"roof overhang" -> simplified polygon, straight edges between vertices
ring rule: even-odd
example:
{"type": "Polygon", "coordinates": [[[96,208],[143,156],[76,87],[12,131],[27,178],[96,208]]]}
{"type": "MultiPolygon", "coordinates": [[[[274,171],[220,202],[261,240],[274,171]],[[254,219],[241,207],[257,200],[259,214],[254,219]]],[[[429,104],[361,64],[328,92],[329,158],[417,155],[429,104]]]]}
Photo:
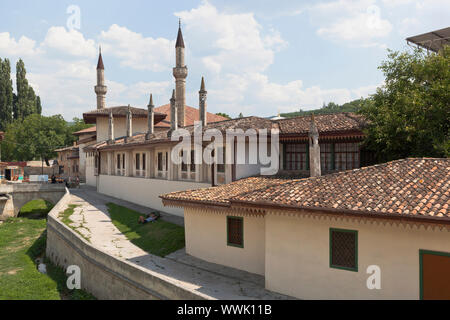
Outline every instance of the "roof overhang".
{"type": "Polygon", "coordinates": [[[434,52],[438,52],[442,49],[444,45],[450,45],[450,27],[449,27],[410,37],[406,38],[407,43],[412,43],[418,46],[423,48],[434,52]]]}

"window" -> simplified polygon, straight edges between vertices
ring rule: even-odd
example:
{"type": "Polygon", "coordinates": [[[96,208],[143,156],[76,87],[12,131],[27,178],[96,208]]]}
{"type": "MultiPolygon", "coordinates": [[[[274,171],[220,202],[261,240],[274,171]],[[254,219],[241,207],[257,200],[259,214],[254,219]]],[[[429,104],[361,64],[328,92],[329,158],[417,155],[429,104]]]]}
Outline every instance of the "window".
{"type": "Polygon", "coordinates": [[[140,155],[138,152],[135,156],[136,163],[135,164],[136,170],[139,171],[140,169],[140,155]]]}
{"type": "Polygon", "coordinates": [[[165,155],[165,170],[169,169],[168,168],[168,152],[166,152],[165,155]]]}
{"type": "Polygon", "coordinates": [[[359,168],[359,143],[335,143],[335,169],[340,171],[343,170],[348,170],[352,169],[359,168]]]}
{"type": "Polygon", "coordinates": [[[186,159],[184,159],[185,155],[184,156],[184,152],[182,149],[181,154],[181,159],[182,161],[181,166],[181,170],[182,172],[186,172],[188,171],[187,156],[186,154],[186,159]]]}
{"type": "Polygon", "coordinates": [[[334,155],[334,144],[330,143],[324,143],[320,145],[321,169],[323,171],[329,171],[334,170],[334,163],[333,159],[334,155]]]}
{"type": "Polygon", "coordinates": [[[217,149],[217,172],[222,173],[226,172],[225,171],[225,158],[226,160],[225,153],[225,149],[224,147],[220,147],[218,148],[217,149]]]}
{"type": "Polygon", "coordinates": [[[146,155],[144,152],[142,155],[142,170],[146,171],[144,170],[146,170],[146,155]]]}
{"type": "Polygon", "coordinates": [[[284,144],[284,165],[285,163],[284,170],[308,170],[308,144],[284,144]]]}
{"type": "Polygon", "coordinates": [[[122,168],[124,171],[125,167],[125,154],[122,154],[122,168]]]}
{"type": "Polygon", "coordinates": [[[121,169],[120,162],[121,157],[119,153],[117,156],[117,169],[121,170],[119,169],[121,169]]]}
{"type": "Polygon", "coordinates": [[[330,231],[330,267],[333,268],[348,270],[353,271],[358,271],[358,232],[354,230],[335,229],[331,228],[330,231]]]}
{"type": "Polygon", "coordinates": [[[196,171],[195,160],[195,150],[191,150],[191,154],[190,169],[191,172],[195,172],[196,171]]]}
{"type": "Polygon", "coordinates": [[[243,242],[243,218],[241,217],[236,217],[228,216],[227,219],[227,245],[229,246],[233,246],[243,248],[244,243],[243,242]]]}
{"type": "Polygon", "coordinates": [[[158,171],[163,171],[163,153],[161,152],[158,153],[157,163],[158,171]]]}

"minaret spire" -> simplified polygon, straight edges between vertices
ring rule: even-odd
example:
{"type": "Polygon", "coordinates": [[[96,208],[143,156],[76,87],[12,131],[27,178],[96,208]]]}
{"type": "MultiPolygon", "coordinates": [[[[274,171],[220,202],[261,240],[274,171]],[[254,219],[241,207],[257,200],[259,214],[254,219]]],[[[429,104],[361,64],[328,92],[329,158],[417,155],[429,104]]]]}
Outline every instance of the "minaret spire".
{"type": "Polygon", "coordinates": [[[106,98],[107,88],[105,84],[104,71],[104,66],[101,51],[101,47],[99,47],[99,55],[97,67],[97,84],[94,88],[97,96],[97,109],[101,109],[106,108],[106,98]]]}
{"type": "Polygon", "coordinates": [[[175,84],[176,102],[178,118],[178,124],[180,127],[184,127],[185,123],[186,89],[186,78],[188,74],[187,68],[185,64],[185,47],[181,29],[181,21],[180,19],[176,45],[176,65],[173,69],[173,75],[175,78],[175,84]]]}
{"type": "Polygon", "coordinates": [[[204,77],[202,77],[201,83],[201,87],[199,93],[199,118],[202,124],[202,126],[206,126],[207,124],[207,91],[205,90],[205,86],[204,77]]]}

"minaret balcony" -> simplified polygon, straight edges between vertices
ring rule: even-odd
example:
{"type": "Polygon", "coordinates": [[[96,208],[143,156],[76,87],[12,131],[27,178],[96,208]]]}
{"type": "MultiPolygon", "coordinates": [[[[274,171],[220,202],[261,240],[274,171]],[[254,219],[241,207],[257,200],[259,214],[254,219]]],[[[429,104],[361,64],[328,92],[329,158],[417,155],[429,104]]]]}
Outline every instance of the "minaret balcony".
{"type": "Polygon", "coordinates": [[[186,66],[182,67],[177,67],[173,68],[173,75],[176,79],[180,78],[185,79],[188,75],[188,70],[186,66]]]}
{"type": "Polygon", "coordinates": [[[95,92],[98,94],[103,94],[103,95],[107,93],[107,87],[103,85],[98,85],[96,86],[95,87],[95,92]]]}

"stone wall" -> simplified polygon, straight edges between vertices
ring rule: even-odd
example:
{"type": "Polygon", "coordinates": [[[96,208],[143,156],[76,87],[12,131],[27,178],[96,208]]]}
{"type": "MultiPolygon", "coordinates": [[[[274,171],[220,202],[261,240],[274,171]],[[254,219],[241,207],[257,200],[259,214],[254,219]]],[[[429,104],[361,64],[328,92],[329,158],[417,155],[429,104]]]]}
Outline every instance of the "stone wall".
{"type": "Polygon", "coordinates": [[[174,280],[160,277],[157,273],[112,256],[96,248],[57,219],[58,214],[65,209],[70,201],[70,195],[68,192],[49,214],[47,228],[47,244],[46,255],[55,264],[65,269],[70,265],[76,265],[80,267],[81,273],[81,287],[99,299],[114,299],[119,300],[126,299],[130,300],[137,299],[141,300],[164,299],[187,299],[191,300],[206,299],[203,295],[178,286],[174,280]]]}

